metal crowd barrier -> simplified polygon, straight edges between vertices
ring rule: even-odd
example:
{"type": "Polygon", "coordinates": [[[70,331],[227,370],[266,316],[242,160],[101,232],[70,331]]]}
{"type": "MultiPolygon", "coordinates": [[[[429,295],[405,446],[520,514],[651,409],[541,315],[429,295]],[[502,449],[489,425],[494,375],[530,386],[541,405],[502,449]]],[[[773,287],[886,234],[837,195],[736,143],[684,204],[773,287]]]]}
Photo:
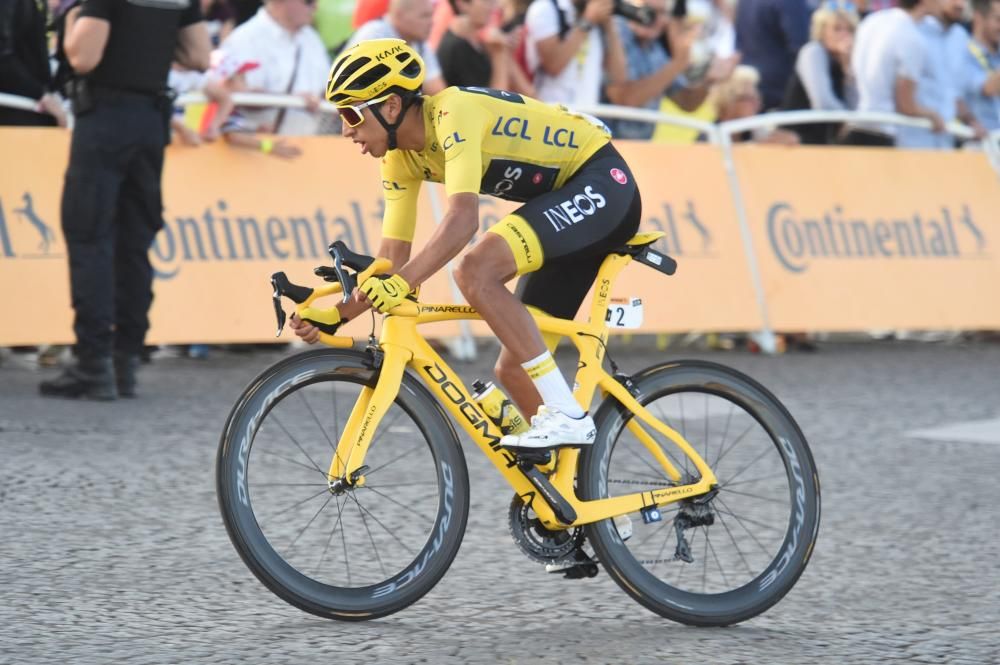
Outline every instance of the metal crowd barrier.
{"type": "MultiPolygon", "coordinates": [[[[708,143],[719,147],[724,163],[763,327],[755,336],[763,352],[771,354],[777,352],[776,338],[772,328],[744,198],[735,166],[732,137],[743,132],[789,125],[817,123],[875,123],[931,129],[931,121],[892,113],[845,111],[798,111],[769,113],[721,123],[712,123],[687,117],[667,114],[658,111],[609,105],[575,106],[574,110],[603,118],[667,124],[702,132],[708,143]]],[[[232,96],[235,104],[242,106],[296,108],[306,108],[306,102],[301,97],[281,94],[237,93],[232,96]]],[[[452,353],[460,359],[473,359],[477,352],[468,322],[462,322],[462,334],[451,346],[452,353]]],[[[1000,129],[978,144],[1000,178],[1000,129]]],[[[36,109],[36,101],[0,92],[0,105],[32,111],[36,109]]],[[[967,141],[975,138],[972,129],[953,121],[946,128],[948,134],[967,141]]],[[[434,188],[428,188],[435,223],[440,224],[444,214],[438,191],[434,188]]],[[[186,93],[175,101],[180,106],[208,101],[202,93],[186,93]]],[[[450,263],[448,267],[452,291],[457,300],[460,294],[452,276],[453,267],[450,263]]],[[[324,100],[318,109],[325,113],[335,113],[335,108],[324,100]]]]}

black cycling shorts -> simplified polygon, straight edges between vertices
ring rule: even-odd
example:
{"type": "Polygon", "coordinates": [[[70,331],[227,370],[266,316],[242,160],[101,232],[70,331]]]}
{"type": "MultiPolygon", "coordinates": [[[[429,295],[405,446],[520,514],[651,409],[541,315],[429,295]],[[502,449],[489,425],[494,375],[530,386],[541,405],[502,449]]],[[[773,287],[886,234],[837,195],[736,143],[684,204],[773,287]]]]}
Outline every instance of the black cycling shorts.
{"type": "Polygon", "coordinates": [[[641,215],[641,200],[632,172],[616,149],[609,143],[598,151],[559,189],[539,195],[489,229],[505,239],[514,254],[520,278],[516,292],[521,301],[559,318],[573,319],[592,285],[602,262],[609,252],[623,245],[638,231],[641,215]]]}

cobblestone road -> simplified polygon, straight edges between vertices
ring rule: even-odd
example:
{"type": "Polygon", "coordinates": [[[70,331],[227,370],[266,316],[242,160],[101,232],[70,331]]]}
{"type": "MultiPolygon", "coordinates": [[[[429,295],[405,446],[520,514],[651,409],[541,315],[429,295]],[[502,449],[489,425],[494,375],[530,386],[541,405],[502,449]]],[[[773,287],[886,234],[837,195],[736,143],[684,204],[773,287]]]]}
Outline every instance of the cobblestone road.
{"type": "MultiPolygon", "coordinates": [[[[805,575],[785,599],[763,616],[728,629],[693,629],[661,619],[634,603],[604,573],[589,581],[555,579],[519,553],[506,532],[507,487],[470,445],[466,447],[472,479],[472,513],[464,544],[452,569],[428,596],[403,612],[375,622],[352,624],[321,620],[285,604],[265,589],[244,566],[227,538],[216,504],[213,470],[218,436],[230,406],[246,382],[281,354],[217,355],[206,361],[160,360],[143,371],[141,399],[108,404],[41,400],[35,384],[50,373],[6,364],[0,376],[0,663],[293,663],[320,662],[421,663],[808,663],[1000,663],[1000,445],[907,438],[909,430],[1000,417],[1000,345],[828,344],[817,354],[765,358],[737,353],[707,356],[752,374],[785,401],[810,440],[823,482],[823,517],[817,548],[805,575]]],[[[615,355],[631,371],[664,358],[664,354],[632,347],[615,355]]],[[[465,377],[480,376],[493,360],[487,351],[479,363],[458,367],[465,377]]]]}

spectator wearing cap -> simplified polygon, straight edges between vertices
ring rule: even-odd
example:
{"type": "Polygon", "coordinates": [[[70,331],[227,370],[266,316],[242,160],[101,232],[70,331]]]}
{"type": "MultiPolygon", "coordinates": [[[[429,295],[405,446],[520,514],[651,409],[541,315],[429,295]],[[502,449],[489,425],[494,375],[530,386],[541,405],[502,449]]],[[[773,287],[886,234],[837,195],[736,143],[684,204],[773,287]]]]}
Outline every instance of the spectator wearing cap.
{"type": "MultiPolygon", "coordinates": [[[[837,0],[827,0],[812,14],[811,39],[799,52],[793,74],[781,109],[790,111],[806,109],[836,111],[854,109],[857,104],[857,93],[850,67],[850,61],[855,31],[859,18],[853,4],[837,0]]],[[[817,123],[791,126],[804,144],[826,144],[832,142],[841,125],[837,123],[817,123]]]]}
{"type": "Polygon", "coordinates": [[[760,86],[764,109],[772,109],[781,104],[794,68],[798,52],[809,39],[810,8],[807,0],[740,0],[737,6],[736,21],[736,48],[742,55],[742,62],[757,69],[761,78],[760,86]]]}
{"type": "MultiPolygon", "coordinates": [[[[865,112],[894,112],[931,121],[936,132],[944,131],[945,127],[942,117],[934,108],[920,104],[917,93],[918,81],[929,66],[930,55],[917,25],[940,0],[900,0],[900,7],[877,12],[867,17],[858,28],[852,55],[852,65],[858,88],[858,110],[865,112]]],[[[876,146],[891,146],[896,144],[897,127],[891,124],[853,121],[842,142],[849,145],[876,146]]]]}
{"type": "Polygon", "coordinates": [[[963,84],[962,97],[968,110],[985,130],[991,132],[1000,130],[1000,0],[974,0],[973,23],[973,36],[967,44],[962,64],[964,74],[962,78],[963,84]]]}
{"type": "MultiPolygon", "coordinates": [[[[708,95],[710,85],[729,77],[738,61],[738,55],[718,60],[699,81],[692,83],[684,76],[691,63],[691,53],[694,43],[701,38],[702,23],[690,24],[668,19],[664,0],[648,0],[645,4],[655,11],[655,21],[649,25],[643,25],[619,16],[613,18],[623,46],[627,68],[627,80],[620,83],[607,85],[606,94],[612,104],[658,110],[662,98],[666,95],[683,111],[691,112],[700,107],[708,95]],[[672,57],[667,52],[662,38],[669,32],[672,57]]],[[[655,127],[653,123],[619,120],[609,122],[615,138],[641,140],[647,140],[652,137],[655,127]]]]}
{"type": "Polygon", "coordinates": [[[297,95],[306,101],[306,109],[291,108],[272,110],[244,110],[245,116],[258,127],[266,127],[276,134],[287,135],[301,135],[316,134],[319,122],[317,111],[323,86],[330,67],[330,59],[319,35],[311,26],[315,8],[315,0],[267,0],[252,18],[235,28],[222,45],[222,50],[240,62],[255,61],[261,66],[245,73],[248,91],[297,95]]]}
{"type": "Polygon", "coordinates": [[[358,29],[347,43],[348,47],[367,40],[389,38],[403,39],[420,55],[424,62],[426,70],[425,80],[422,89],[425,94],[432,95],[444,89],[446,85],[437,56],[427,43],[432,26],[433,8],[432,0],[390,0],[388,11],[384,17],[367,22],[358,29]]]}

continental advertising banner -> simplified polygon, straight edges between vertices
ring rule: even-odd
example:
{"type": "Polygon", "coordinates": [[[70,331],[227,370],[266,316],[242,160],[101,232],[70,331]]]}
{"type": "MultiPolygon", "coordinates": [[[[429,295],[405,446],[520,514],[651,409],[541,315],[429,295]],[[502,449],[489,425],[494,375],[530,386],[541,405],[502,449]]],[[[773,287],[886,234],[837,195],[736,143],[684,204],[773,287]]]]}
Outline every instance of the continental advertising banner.
{"type": "MultiPolygon", "coordinates": [[[[294,282],[315,286],[314,266],[331,263],[325,248],[338,238],[359,252],[373,253],[378,249],[382,204],[382,188],[377,161],[359,154],[354,145],[335,136],[296,139],[304,153],[292,162],[223,145],[168,148],[164,177],[164,227],[150,251],[155,274],[151,343],[267,341],[273,339],[275,324],[268,276],[283,269],[294,282]]],[[[645,307],[644,331],[755,329],[760,325],[731,199],[717,149],[707,146],[672,148],[635,144],[621,147],[638,178],[644,201],[643,229],[665,232],[658,248],[679,260],[678,275],[669,278],[641,265],[630,266],[619,281],[615,295],[641,297],[645,307]]],[[[60,200],[70,135],[57,129],[0,129],[0,149],[10,165],[0,177],[0,345],[72,342],[72,324],[65,245],[60,230],[60,200]]],[[[424,185],[415,248],[419,248],[435,227],[428,185],[424,185]]],[[[455,298],[443,272],[424,286],[421,296],[424,301],[452,302],[455,298]]],[[[483,196],[480,233],[514,208],[511,204],[483,196]]],[[[344,329],[347,334],[364,335],[371,329],[371,317],[361,317],[344,329]]],[[[438,324],[427,329],[429,334],[454,335],[456,324],[438,324]]]]}
{"type": "Polygon", "coordinates": [[[777,330],[854,330],[876,328],[929,329],[1000,329],[1000,182],[983,154],[875,149],[739,146],[734,155],[758,258],[771,325],[777,330]]]}

